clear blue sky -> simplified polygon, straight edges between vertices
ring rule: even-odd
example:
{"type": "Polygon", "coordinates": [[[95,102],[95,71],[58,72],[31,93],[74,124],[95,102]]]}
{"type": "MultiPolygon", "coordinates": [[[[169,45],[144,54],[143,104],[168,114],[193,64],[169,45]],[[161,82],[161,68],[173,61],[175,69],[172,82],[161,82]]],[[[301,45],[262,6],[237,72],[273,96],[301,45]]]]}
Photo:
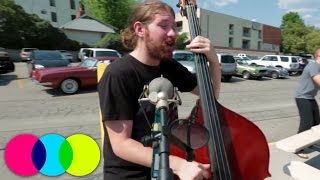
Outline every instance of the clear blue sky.
{"type": "MultiPolygon", "coordinates": [[[[282,16],[287,13],[291,11],[298,12],[300,16],[303,20],[306,25],[315,26],[320,28],[320,0],[197,0],[197,4],[202,8],[213,11],[245,19],[254,21],[273,26],[278,27],[282,24],[282,16]]],[[[177,4],[178,0],[162,0],[172,6],[177,12],[178,10],[175,5],[177,4]]]]}

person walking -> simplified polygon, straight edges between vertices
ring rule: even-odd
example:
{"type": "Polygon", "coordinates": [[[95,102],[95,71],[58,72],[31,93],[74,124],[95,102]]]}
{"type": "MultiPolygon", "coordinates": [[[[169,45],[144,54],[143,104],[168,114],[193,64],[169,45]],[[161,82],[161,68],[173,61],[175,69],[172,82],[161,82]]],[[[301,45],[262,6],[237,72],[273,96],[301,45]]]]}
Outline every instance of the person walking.
{"type": "Polygon", "coordinates": [[[300,77],[297,88],[296,87],[295,98],[296,104],[298,108],[300,117],[300,122],[299,126],[298,133],[305,131],[309,129],[313,126],[320,124],[319,108],[315,98],[320,88],[320,47],[315,52],[315,63],[308,63],[300,77]]]}
{"type": "MultiPolygon", "coordinates": [[[[198,95],[197,80],[195,75],[191,73],[177,61],[172,60],[172,55],[175,45],[177,34],[177,29],[175,19],[175,14],[172,8],[162,1],[145,1],[136,7],[130,17],[128,27],[121,34],[122,43],[129,49],[134,50],[119,59],[113,62],[108,66],[98,84],[98,92],[104,130],[105,133],[103,151],[104,161],[104,180],[147,180],[151,179],[152,154],[152,148],[143,146],[140,141],[142,137],[151,134],[150,124],[152,124],[155,113],[155,108],[153,104],[149,103],[143,103],[141,107],[137,101],[143,91],[143,87],[156,78],[163,76],[172,82],[173,86],[178,88],[180,92],[191,92],[198,95]]],[[[213,83],[215,97],[219,98],[221,75],[221,71],[217,55],[210,40],[202,36],[198,36],[191,41],[186,47],[192,52],[197,53],[203,53],[208,59],[211,78],[210,83],[213,83]]],[[[209,177],[210,164],[203,164],[195,161],[189,162],[182,158],[170,154],[169,159],[169,164],[174,174],[182,180],[204,179],[209,177]]]]}
{"type": "MultiPolygon", "coordinates": [[[[296,104],[298,108],[300,119],[299,127],[298,130],[298,134],[304,131],[309,130],[312,126],[319,125],[320,122],[319,109],[318,105],[315,99],[315,95],[316,96],[320,87],[320,47],[315,52],[314,56],[315,56],[315,63],[308,63],[304,69],[302,73],[298,82],[298,85],[295,92],[295,98],[296,104]]],[[[308,158],[308,157],[303,150],[299,152],[298,151],[297,155],[303,158],[308,158]]]]}

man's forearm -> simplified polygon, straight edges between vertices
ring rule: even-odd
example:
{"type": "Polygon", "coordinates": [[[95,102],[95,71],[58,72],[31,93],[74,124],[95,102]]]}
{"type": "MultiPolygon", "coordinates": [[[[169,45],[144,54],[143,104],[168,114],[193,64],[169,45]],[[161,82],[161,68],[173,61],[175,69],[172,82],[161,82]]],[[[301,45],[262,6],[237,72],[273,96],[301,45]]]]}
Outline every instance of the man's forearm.
{"type": "Polygon", "coordinates": [[[127,161],[131,162],[148,167],[151,167],[152,159],[152,152],[153,152],[152,148],[143,146],[141,143],[135,140],[131,139],[128,139],[123,142],[119,142],[119,144],[114,147],[113,148],[114,153],[119,157],[127,161]]]}

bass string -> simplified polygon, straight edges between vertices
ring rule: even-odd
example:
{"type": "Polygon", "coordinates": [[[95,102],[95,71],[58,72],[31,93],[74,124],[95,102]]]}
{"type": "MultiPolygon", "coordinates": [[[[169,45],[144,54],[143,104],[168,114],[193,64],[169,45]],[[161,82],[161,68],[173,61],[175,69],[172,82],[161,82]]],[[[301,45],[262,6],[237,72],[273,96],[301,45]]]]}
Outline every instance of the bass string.
{"type": "MultiPolygon", "coordinates": [[[[212,84],[208,86],[208,82],[211,82],[210,74],[206,59],[203,54],[195,54],[195,62],[197,71],[197,75],[199,84],[200,95],[204,97],[210,97],[201,99],[203,113],[207,116],[206,120],[211,120],[211,122],[204,121],[211,131],[210,133],[213,138],[211,141],[212,146],[214,150],[215,155],[210,154],[210,160],[218,163],[215,164],[216,168],[214,174],[216,175],[215,179],[227,180],[231,178],[231,174],[229,164],[226,153],[219,119],[218,114],[216,102],[213,95],[213,91],[212,84]],[[210,113],[209,110],[211,108],[203,108],[205,107],[212,107],[210,113]]],[[[199,35],[200,35],[200,28],[198,19],[196,15],[196,5],[187,5],[187,14],[189,21],[190,34],[192,39],[199,35]]]]}

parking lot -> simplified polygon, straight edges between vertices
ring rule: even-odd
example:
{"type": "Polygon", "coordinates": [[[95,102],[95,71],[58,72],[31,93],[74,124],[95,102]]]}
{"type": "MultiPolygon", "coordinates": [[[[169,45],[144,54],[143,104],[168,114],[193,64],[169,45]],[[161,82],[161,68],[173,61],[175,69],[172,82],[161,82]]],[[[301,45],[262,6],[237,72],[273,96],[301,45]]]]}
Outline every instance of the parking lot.
{"type": "MultiPolygon", "coordinates": [[[[16,67],[15,72],[7,74],[0,75],[0,148],[1,152],[0,159],[0,174],[7,173],[3,160],[3,151],[8,141],[17,134],[26,133],[32,133],[39,136],[49,133],[56,133],[67,136],[77,133],[85,133],[96,139],[99,144],[100,142],[99,111],[98,97],[96,88],[85,89],[74,95],[66,95],[34,84],[27,76],[26,63],[15,63],[16,67]]],[[[288,79],[276,79],[264,78],[261,80],[245,80],[241,78],[233,78],[228,82],[223,82],[219,101],[223,106],[244,116],[257,125],[264,133],[269,143],[272,143],[296,133],[298,125],[298,114],[293,95],[299,76],[292,76],[288,79]]],[[[182,93],[181,96],[183,105],[179,109],[179,117],[186,117],[195,103],[197,97],[189,93],[182,93]]]]}

